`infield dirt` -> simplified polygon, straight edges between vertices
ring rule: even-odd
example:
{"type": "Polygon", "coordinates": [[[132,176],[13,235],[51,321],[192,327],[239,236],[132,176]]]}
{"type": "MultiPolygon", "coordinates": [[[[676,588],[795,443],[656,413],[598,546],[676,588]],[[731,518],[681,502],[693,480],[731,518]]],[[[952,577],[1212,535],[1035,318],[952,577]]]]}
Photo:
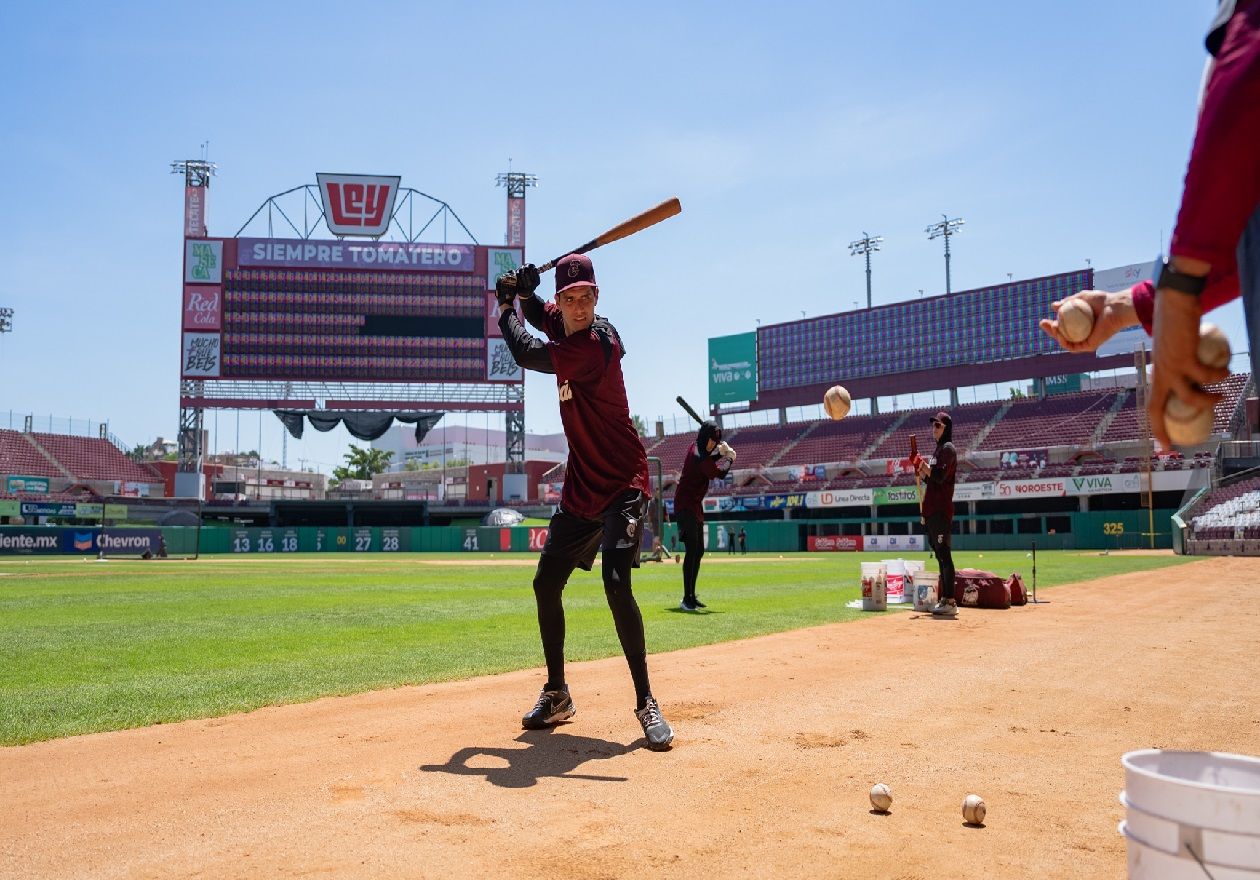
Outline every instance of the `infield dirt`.
{"type": "Polygon", "coordinates": [[[734,876],[930,878],[968,877],[1123,878],[1121,754],[1135,748],[1162,747],[1260,754],[1260,560],[1211,559],[1161,571],[1125,575],[1042,591],[1049,603],[995,612],[964,609],[955,622],[901,613],[650,657],[655,691],[678,736],[669,753],[648,752],[633,715],[629,675],[621,658],[571,665],[568,675],[579,714],[553,732],[522,732],[518,720],[538,694],[540,670],[279,707],[232,716],[0,749],[0,877],[483,877],[528,876],[717,878],[734,876]],[[960,803],[971,792],[984,796],[989,812],[983,828],[964,826],[960,803]],[[875,782],[888,782],[895,798],[890,815],[871,813],[867,792],[875,782]]]}

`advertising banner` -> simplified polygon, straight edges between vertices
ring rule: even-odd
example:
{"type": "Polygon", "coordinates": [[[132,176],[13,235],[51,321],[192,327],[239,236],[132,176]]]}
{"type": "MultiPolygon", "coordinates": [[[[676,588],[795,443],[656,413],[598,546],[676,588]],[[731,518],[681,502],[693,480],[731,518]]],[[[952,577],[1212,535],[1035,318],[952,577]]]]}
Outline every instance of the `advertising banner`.
{"type": "Polygon", "coordinates": [[[222,287],[218,285],[185,285],[184,290],[183,317],[183,329],[187,331],[218,331],[222,329],[221,318],[222,287]]]}
{"type": "Polygon", "coordinates": [[[1081,374],[1052,376],[1045,378],[1046,393],[1050,395],[1079,392],[1082,386],[1082,378],[1081,374]]]}
{"type": "Polygon", "coordinates": [[[514,246],[523,246],[525,242],[525,199],[521,197],[508,197],[507,202],[507,244],[514,246]]]}
{"type": "Polygon", "coordinates": [[[1067,494],[1065,482],[1062,478],[1053,479],[1000,481],[998,484],[997,497],[1002,500],[1020,497],[1036,498],[1061,497],[1067,494]]]}
{"type": "Polygon", "coordinates": [[[874,490],[867,488],[860,489],[835,489],[810,492],[806,494],[806,507],[813,508],[824,508],[858,506],[870,506],[873,502],[874,490]]]}
{"type": "Polygon", "coordinates": [[[521,381],[523,377],[523,370],[515,360],[505,340],[501,338],[489,338],[486,343],[486,381],[521,381]]]}
{"type": "Polygon", "coordinates": [[[190,378],[218,378],[221,373],[221,335],[217,333],[192,333],[183,333],[182,376],[190,378]]]}
{"type": "Polygon", "coordinates": [[[991,500],[997,496],[997,483],[993,481],[985,481],[970,483],[959,483],[955,485],[954,501],[959,502],[985,500],[991,500]]]}
{"type": "Polygon", "coordinates": [[[486,290],[494,290],[498,277],[503,274],[513,272],[522,265],[523,253],[520,249],[508,248],[487,248],[486,290]]]}
{"type": "Polygon", "coordinates": [[[21,492],[46,494],[50,491],[48,478],[16,475],[12,475],[6,478],[6,492],[12,494],[23,493],[21,492]]]}
{"type": "Polygon", "coordinates": [[[807,537],[807,549],[812,552],[820,551],[859,552],[864,549],[864,536],[816,536],[812,535],[807,537]]]}
{"type": "MultiPolygon", "coordinates": [[[[354,242],[240,238],[238,242],[238,264],[243,267],[278,267],[346,269],[381,271],[412,271],[470,273],[475,270],[475,246],[467,244],[434,244],[399,242],[354,242]]],[[[216,278],[203,283],[220,283],[216,278]]]]}
{"type": "Polygon", "coordinates": [[[317,173],[317,180],[322,199],[326,225],[332,234],[342,236],[378,237],[386,232],[391,221],[401,176],[352,175],[317,173]]]}
{"type": "Polygon", "coordinates": [[[185,199],[185,227],[184,234],[186,238],[205,238],[207,233],[205,222],[205,187],[195,186],[186,186],[185,199]]]}
{"type": "Polygon", "coordinates": [[[1134,473],[1099,475],[1066,478],[1065,482],[1067,495],[1084,495],[1101,494],[1132,493],[1141,491],[1142,479],[1140,474],[1134,473]]]}
{"type": "Polygon", "coordinates": [[[906,504],[910,503],[917,504],[919,500],[918,489],[914,486],[906,486],[904,487],[894,487],[874,488],[873,493],[873,505],[880,506],[890,504],[906,504]]]}
{"type": "Polygon", "coordinates": [[[863,538],[864,549],[868,551],[887,551],[920,552],[926,549],[925,537],[921,535],[868,535],[863,538]]]}
{"type": "Polygon", "coordinates": [[[709,374],[709,401],[711,405],[723,403],[755,400],[757,396],[757,332],[747,333],[708,339],[709,374]]]}
{"type": "Polygon", "coordinates": [[[223,242],[219,240],[185,240],[185,283],[202,284],[220,284],[222,280],[223,256],[223,242]]]}
{"type": "Polygon", "coordinates": [[[1000,469],[1028,469],[1045,467],[1048,461],[1048,449],[1033,449],[1031,450],[1016,450],[1001,452],[999,459],[1000,469]]]}
{"type": "Polygon", "coordinates": [[[61,530],[35,530],[10,527],[0,527],[0,554],[57,554],[61,552],[61,530]]]}
{"type": "Polygon", "coordinates": [[[0,502],[0,517],[15,517],[20,515],[20,503],[15,500],[4,500],[0,502]]]}
{"type": "Polygon", "coordinates": [[[21,515],[29,516],[76,517],[76,505],[72,502],[21,502],[21,515]]]}

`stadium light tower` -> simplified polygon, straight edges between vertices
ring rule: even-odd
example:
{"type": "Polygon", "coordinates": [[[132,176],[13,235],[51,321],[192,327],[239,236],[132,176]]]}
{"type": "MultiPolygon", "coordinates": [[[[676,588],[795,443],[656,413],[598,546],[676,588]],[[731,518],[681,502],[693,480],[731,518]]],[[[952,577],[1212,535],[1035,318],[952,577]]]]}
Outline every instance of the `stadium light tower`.
{"type": "Polygon", "coordinates": [[[946,274],[946,294],[951,293],[950,272],[950,237],[956,234],[965,221],[960,218],[949,218],[943,213],[943,220],[927,226],[925,230],[930,240],[940,237],[944,237],[944,247],[946,274]]]}
{"type": "Polygon", "coordinates": [[[849,243],[851,256],[864,255],[865,261],[867,304],[869,310],[872,306],[871,261],[870,253],[879,251],[883,240],[882,236],[871,237],[867,232],[863,231],[863,238],[849,243]]]}

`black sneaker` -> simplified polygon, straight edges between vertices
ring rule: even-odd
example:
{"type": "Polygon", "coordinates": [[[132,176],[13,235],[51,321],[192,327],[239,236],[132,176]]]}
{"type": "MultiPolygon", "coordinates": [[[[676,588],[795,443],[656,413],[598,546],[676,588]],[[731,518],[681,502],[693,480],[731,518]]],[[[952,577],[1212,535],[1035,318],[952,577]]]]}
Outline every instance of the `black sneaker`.
{"type": "Polygon", "coordinates": [[[680,610],[688,612],[694,612],[698,610],[696,605],[693,600],[685,598],[679,604],[680,610]]]}
{"type": "Polygon", "coordinates": [[[566,685],[562,690],[542,691],[533,709],[522,717],[522,726],[526,729],[543,729],[572,717],[576,710],[566,685]]]}
{"type": "Polygon", "coordinates": [[[691,604],[696,608],[706,608],[707,606],[696,597],[692,597],[691,604]]]}
{"type": "Polygon", "coordinates": [[[635,714],[642,726],[649,749],[656,751],[661,751],[670,749],[674,734],[671,727],[661,714],[657,701],[652,697],[648,697],[644,708],[636,711],[635,714]]]}

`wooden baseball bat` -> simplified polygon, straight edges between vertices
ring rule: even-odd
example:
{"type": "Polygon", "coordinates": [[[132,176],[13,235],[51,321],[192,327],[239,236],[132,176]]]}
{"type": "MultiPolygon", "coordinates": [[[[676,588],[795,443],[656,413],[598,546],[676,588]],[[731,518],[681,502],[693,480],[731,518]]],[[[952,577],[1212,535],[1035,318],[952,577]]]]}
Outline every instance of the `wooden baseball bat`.
{"type": "Polygon", "coordinates": [[[696,412],[684,399],[681,395],[676,397],[677,402],[698,424],[702,424],[704,420],[696,412]]]}
{"type": "Polygon", "coordinates": [[[658,223],[681,212],[681,205],[679,199],[675,197],[667,200],[648,210],[617,225],[583,245],[564,254],[538,267],[540,274],[553,268],[560,259],[569,254],[583,254],[604,245],[629,236],[658,223]]]}
{"type": "Polygon", "coordinates": [[[918,496],[920,511],[922,515],[923,499],[923,492],[916,460],[918,456],[917,435],[911,433],[910,440],[910,456],[915,473],[916,487],[916,491],[918,496]]]}

